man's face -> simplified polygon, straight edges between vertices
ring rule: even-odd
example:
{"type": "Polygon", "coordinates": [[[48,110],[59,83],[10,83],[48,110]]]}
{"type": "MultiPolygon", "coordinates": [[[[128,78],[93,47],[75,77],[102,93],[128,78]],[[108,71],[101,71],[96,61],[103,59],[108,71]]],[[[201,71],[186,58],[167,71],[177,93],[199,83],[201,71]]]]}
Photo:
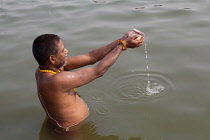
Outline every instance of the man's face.
{"type": "Polygon", "coordinates": [[[57,64],[56,62],[57,68],[62,68],[60,67],[65,66],[66,62],[66,58],[68,51],[65,47],[64,49],[64,46],[62,42],[61,40],[58,45],[59,48],[58,53],[56,57],[57,59],[57,64]]]}

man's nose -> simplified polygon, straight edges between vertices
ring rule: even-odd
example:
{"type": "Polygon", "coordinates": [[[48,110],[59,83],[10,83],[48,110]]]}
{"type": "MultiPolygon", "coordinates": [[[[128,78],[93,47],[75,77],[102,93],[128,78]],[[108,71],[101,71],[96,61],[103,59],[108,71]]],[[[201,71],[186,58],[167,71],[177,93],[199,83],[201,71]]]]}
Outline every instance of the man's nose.
{"type": "Polygon", "coordinates": [[[68,51],[69,50],[65,49],[65,53],[68,53],[68,51]]]}

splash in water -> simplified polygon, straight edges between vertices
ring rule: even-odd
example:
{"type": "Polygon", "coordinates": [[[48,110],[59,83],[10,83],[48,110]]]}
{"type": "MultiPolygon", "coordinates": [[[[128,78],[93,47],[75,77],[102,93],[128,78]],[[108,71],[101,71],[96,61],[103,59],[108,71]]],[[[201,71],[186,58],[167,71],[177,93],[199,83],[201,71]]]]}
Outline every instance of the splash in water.
{"type": "MultiPolygon", "coordinates": [[[[148,86],[146,87],[146,91],[145,95],[149,96],[152,95],[157,94],[163,91],[164,90],[164,86],[157,83],[153,83],[151,86],[150,83],[148,83],[148,86]]],[[[148,82],[151,82],[149,80],[148,80],[148,82]]]]}

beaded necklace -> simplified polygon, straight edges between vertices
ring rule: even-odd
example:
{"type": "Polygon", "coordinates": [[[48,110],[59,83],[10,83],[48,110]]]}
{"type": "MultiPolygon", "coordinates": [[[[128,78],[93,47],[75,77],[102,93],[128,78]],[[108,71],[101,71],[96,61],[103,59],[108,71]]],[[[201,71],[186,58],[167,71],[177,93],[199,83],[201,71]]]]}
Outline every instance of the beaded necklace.
{"type": "Polygon", "coordinates": [[[52,70],[43,70],[39,69],[40,72],[50,73],[54,74],[58,74],[57,73],[61,71],[59,69],[58,72],[56,72],[52,70]]]}

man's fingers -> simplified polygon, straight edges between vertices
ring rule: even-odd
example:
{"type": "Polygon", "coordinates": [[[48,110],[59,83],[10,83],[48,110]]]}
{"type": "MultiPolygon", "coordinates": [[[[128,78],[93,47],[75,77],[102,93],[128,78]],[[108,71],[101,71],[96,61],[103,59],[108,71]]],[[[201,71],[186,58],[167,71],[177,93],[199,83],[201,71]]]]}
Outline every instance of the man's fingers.
{"type": "Polygon", "coordinates": [[[144,42],[144,37],[142,36],[140,40],[139,39],[137,45],[138,43],[138,47],[142,45],[144,42]]]}

